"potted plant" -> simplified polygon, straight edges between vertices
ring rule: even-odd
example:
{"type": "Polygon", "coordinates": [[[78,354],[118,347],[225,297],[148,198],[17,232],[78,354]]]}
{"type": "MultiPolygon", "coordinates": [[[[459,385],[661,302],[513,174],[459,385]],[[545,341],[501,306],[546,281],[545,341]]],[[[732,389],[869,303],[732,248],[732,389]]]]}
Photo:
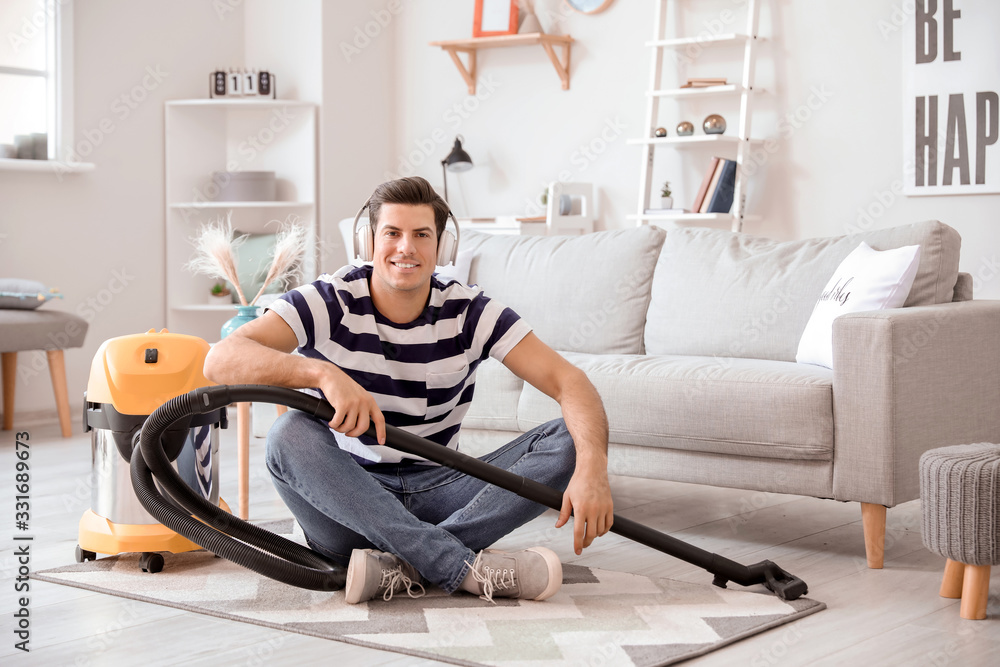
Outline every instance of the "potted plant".
{"type": "Polygon", "coordinates": [[[665,181],[661,189],[661,207],[665,209],[671,209],[673,204],[672,193],[669,181],[665,181]]]}
{"type": "Polygon", "coordinates": [[[217,280],[211,289],[209,300],[209,304],[220,305],[228,305],[232,303],[231,292],[227,286],[226,282],[222,280],[217,280]]]}

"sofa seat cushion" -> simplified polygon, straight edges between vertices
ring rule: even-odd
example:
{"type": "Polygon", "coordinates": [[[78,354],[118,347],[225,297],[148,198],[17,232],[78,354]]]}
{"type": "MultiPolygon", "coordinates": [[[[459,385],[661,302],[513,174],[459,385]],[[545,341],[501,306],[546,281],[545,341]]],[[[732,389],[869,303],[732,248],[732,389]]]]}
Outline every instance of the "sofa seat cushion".
{"type": "MultiPolygon", "coordinates": [[[[832,371],[824,368],[779,361],[711,357],[623,355],[595,355],[564,352],[564,356],[588,375],[602,397],[608,416],[611,442],[642,446],[765,458],[832,461],[833,443],[832,371]]],[[[561,415],[558,403],[525,383],[517,411],[520,430],[524,431],[561,415]]]]}
{"type": "Polygon", "coordinates": [[[500,362],[492,358],[488,358],[479,364],[476,373],[476,380],[473,398],[462,424],[463,428],[509,431],[518,432],[517,406],[524,382],[510,371],[500,362]]]}

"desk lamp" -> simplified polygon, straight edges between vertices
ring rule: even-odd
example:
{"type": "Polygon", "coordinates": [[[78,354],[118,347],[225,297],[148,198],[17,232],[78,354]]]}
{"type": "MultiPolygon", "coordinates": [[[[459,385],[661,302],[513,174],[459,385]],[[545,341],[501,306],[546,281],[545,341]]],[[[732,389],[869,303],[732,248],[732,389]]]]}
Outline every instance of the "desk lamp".
{"type": "Polygon", "coordinates": [[[448,202],[447,183],[447,170],[458,173],[470,170],[473,166],[471,158],[468,154],[462,147],[463,136],[458,135],[455,140],[451,151],[446,158],[441,160],[444,184],[444,200],[448,202]]]}

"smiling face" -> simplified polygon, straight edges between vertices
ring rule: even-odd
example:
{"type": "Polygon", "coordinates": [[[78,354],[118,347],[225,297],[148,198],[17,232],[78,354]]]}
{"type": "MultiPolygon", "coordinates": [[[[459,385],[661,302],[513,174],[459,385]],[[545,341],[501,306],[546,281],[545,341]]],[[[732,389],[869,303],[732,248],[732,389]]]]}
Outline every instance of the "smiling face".
{"type": "Polygon", "coordinates": [[[402,297],[418,299],[422,308],[430,286],[430,278],[435,268],[437,249],[437,235],[435,225],[434,209],[428,205],[384,204],[380,209],[374,241],[372,290],[394,299],[402,297]]]}

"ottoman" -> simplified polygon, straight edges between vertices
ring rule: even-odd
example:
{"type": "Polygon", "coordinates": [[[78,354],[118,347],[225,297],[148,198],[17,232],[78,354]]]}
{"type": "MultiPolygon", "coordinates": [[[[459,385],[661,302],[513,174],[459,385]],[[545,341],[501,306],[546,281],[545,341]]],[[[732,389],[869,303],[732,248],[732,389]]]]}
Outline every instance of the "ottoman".
{"type": "Polygon", "coordinates": [[[62,436],[69,438],[72,433],[72,428],[63,349],[82,347],[88,327],[87,320],[72,314],[54,310],[0,309],[0,363],[2,367],[3,415],[2,430],[12,430],[13,424],[17,367],[17,353],[22,351],[45,350],[59,418],[62,436]]]}
{"type": "Polygon", "coordinates": [[[1000,445],[987,443],[943,447],[927,451],[921,456],[919,464],[923,543],[930,550],[948,559],[940,591],[942,597],[961,598],[960,614],[963,619],[979,620],[985,618],[989,591],[990,567],[1000,563],[1000,445]]]}

